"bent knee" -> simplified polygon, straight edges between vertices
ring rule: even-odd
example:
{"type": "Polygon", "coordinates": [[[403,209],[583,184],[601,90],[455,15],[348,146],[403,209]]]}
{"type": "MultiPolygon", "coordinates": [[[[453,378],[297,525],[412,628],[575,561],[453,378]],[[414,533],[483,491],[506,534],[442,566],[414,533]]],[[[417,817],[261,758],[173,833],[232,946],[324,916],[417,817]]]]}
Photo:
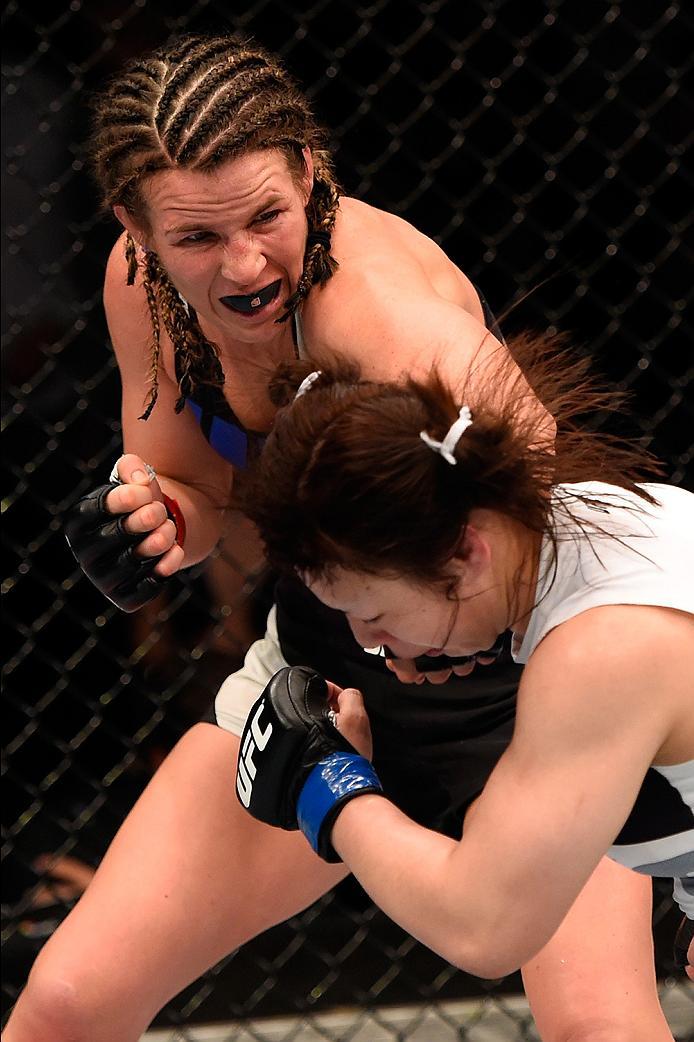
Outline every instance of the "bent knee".
{"type": "Polygon", "coordinates": [[[666,1025],[657,1018],[659,1023],[649,1026],[638,1018],[627,1016],[625,1018],[597,1017],[587,1014],[566,1024],[555,1034],[550,1035],[546,1042],[648,1042],[669,1036],[660,1034],[666,1025]]]}
{"type": "Polygon", "coordinates": [[[77,983],[52,972],[48,972],[37,962],[31,972],[25,987],[16,1005],[8,1024],[4,1038],[9,1042],[88,1042],[84,1017],[79,1008],[77,983]]]}
{"type": "Polygon", "coordinates": [[[3,1042],[88,1042],[137,1039],[146,1025],[139,1016],[133,1018],[133,1011],[129,1003],[109,1004],[105,982],[99,980],[90,971],[61,966],[55,958],[42,958],[43,952],[34,965],[3,1036],[3,1042]]]}

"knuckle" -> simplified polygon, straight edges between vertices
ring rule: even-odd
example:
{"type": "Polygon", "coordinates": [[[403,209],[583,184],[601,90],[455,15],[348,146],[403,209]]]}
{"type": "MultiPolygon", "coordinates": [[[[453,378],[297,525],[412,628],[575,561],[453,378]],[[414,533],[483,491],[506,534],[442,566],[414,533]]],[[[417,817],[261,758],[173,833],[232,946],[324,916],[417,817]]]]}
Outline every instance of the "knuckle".
{"type": "Polygon", "coordinates": [[[116,489],[112,494],[116,500],[118,512],[131,513],[137,510],[140,505],[139,500],[135,486],[125,484],[116,489]]]}
{"type": "Polygon", "coordinates": [[[154,501],[147,504],[146,508],[147,512],[147,518],[151,529],[164,529],[168,520],[163,504],[154,501]]]}
{"type": "Polygon", "coordinates": [[[119,507],[120,501],[120,497],[119,495],[120,489],[114,489],[108,493],[103,502],[106,511],[110,514],[116,514],[121,512],[119,507]]]}
{"type": "Polygon", "coordinates": [[[148,538],[148,544],[151,546],[153,555],[161,555],[164,551],[169,549],[169,543],[164,533],[163,535],[159,529],[148,538]]]}

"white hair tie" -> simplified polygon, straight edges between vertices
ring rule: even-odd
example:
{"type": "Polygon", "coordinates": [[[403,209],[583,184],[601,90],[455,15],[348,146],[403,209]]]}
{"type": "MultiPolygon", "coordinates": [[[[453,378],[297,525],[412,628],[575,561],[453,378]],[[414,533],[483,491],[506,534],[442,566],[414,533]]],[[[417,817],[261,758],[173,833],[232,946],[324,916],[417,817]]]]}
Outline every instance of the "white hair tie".
{"type": "Polygon", "coordinates": [[[313,384],[320,376],[322,371],[313,371],[305,377],[297,389],[294,400],[295,401],[307,392],[313,384]]]}
{"type": "Polygon", "coordinates": [[[420,437],[428,447],[440,455],[451,465],[456,465],[457,461],[453,453],[462,435],[472,424],[471,411],[466,404],[460,408],[458,417],[451,426],[442,441],[435,440],[425,431],[420,431],[420,437]]]}

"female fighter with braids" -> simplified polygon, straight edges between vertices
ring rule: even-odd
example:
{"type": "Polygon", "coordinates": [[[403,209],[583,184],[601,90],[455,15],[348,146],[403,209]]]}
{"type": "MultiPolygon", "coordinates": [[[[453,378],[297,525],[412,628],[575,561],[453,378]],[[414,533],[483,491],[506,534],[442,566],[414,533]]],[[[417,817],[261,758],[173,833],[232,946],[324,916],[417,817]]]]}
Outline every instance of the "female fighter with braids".
{"type": "MultiPolygon", "coordinates": [[[[113,479],[82,498],[66,523],[69,542],[88,577],[122,609],[135,610],[178,570],[206,558],[221,537],[234,474],[256,454],[276,415],[266,387],[278,362],[304,355],[317,365],[341,352],[378,380],[425,373],[440,356],[452,380],[501,348],[475,287],[435,244],[403,220],[338,193],[325,141],[304,97],[279,63],[259,47],[229,37],[185,38],[128,65],[97,101],[91,156],[104,201],[126,228],[108,263],[103,299],[123,386],[122,418],[125,450],[113,479]]],[[[247,815],[234,797],[232,768],[248,710],[275,671],[287,663],[311,665],[339,685],[366,689],[377,767],[393,799],[414,819],[456,836],[465,810],[510,740],[519,672],[506,650],[494,664],[472,671],[473,663],[439,671],[435,699],[417,684],[401,684],[380,659],[358,647],[340,613],[328,611],[298,581],[280,586],[265,638],[251,648],[242,671],[226,679],[217,701],[218,727],[202,723],[191,730],[166,760],[122,827],[85,895],[41,953],[7,1030],[6,1042],[124,1042],[136,1039],[167,1000],[244,940],[302,910],[346,875],[344,867],[324,864],[300,838],[264,826],[247,815]]],[[[651,959],[650,892],[645,882],[604,861],[553,940],[523,970],[526,991],[545,1041],[567,1038],[653,1041],[670,1037],[659,1006],[651,959]]],[[[551,423],[536,400],[526,396],[538,442],[550,436],[551,423]]],[[[424,679],[405,663],[401,675],[424,679]]]]}
{"type": "MultiPolygon", "coordinates": [[[[513,630],[513,657],[526,665],[520,686],[514,736],[465,821],[462,840],[442,836],[411,821],[385,798],[369,759],[368,718],[356,691],[331,694],[346,712],[331,710],[324,682],[302,666],[280,670],[252,711],[243,736],[237,788],[242,803],[261,820],[290,829],[299,825],[313,846],[329,863],[342,859],[388,915],[450,961],[480,976],[499,977],[531,959],[555,932],[603,853],[640,872],[675,878],[675,896],[685,915],[676,940],[677,954],[694,980],[694,563],[694,494],[662,483],[635,484],[644,453],[574,422],[621,400],[599,395],[584,379],[585,365],[571,365],[553,352],[523,369],[558,422],[554,449],[538,448],[520,388],[509,396],[505,362],[489,370],[486,385],[447,387],[437,375],[403,384],[360,381],[353,365],[310,375],[298,386],[300,365],[292,366],[288,408],[277,417],[247,501],[273,563],[300,573],[322,602],[344,611],[357,641],[388,645],[397,654],[475,654],[500,628],[513,630]]],[[[527,355],[528,342],[511,345],[517,362],[527,355]]]]}

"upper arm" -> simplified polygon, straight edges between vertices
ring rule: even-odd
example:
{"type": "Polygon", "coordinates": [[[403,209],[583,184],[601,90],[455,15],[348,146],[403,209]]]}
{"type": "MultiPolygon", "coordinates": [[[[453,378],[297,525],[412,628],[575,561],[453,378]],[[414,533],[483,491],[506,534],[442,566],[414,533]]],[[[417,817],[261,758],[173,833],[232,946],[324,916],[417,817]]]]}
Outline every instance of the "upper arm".
{"type": "Polygon", "coordinates": [[[334,286],[328,284],[322,292],[319,305],[311,314],[317,328],[311,339],[312,354],[319,363],[322,351],[328,356],[334,353],[358,362],[365,378],[397,381],[404,376],[425,377],[435,366],[444,380],[455,389],[463,389],[474,398],[476,388],[499,390],[501,381],[515,395],[527,399],[529,409],[537,412],[538,422],[553,425],[506,349],[479,320],[462,307],[438,295],[428,283],[387,277],[377,278],[370,272],[337,272],[334,286]]]}
{"type": "Polygon", "coordinates": [[[126,268],[121,239],[115,245],[108,262],[104,287],[104,306],[110,335],[120,372],[122,387],[122,405],[121,409],[124,451],[138,454],[161,474],[204,492],[219,506],[227,506],[231,480],[231,466],[210,447],[190,411],[186,409],[177,414],[174,409],[180,393],[177,384],[168,373],[165,358],[172,358],[172,348],[165,330],[161,329],[161,354],[158,370],[158,390],[157,403],[146,421],[141,420],[150,386],[150,373],[153,333],[145,291],[138,276],[133,286],[126,285],[126,268]]]}
{"type": "MultiPolygon", "coordinates": [[[[506,942],[521,962],[545,943],[554,932],[631,811],[646,772],[664,741],[668,713],[659,711],[650,653],[637,626],[629,626],[622,609],[609,607],[590,611],[555,629],[534,653],[522,679],[513,741],[488,780],[455,856],[491,883],[490,901],[495,901],[502,921],[514,911],[506,942]]],[[[668,688],[668,671],[659,671],[661,687],[668,688]]]]}

